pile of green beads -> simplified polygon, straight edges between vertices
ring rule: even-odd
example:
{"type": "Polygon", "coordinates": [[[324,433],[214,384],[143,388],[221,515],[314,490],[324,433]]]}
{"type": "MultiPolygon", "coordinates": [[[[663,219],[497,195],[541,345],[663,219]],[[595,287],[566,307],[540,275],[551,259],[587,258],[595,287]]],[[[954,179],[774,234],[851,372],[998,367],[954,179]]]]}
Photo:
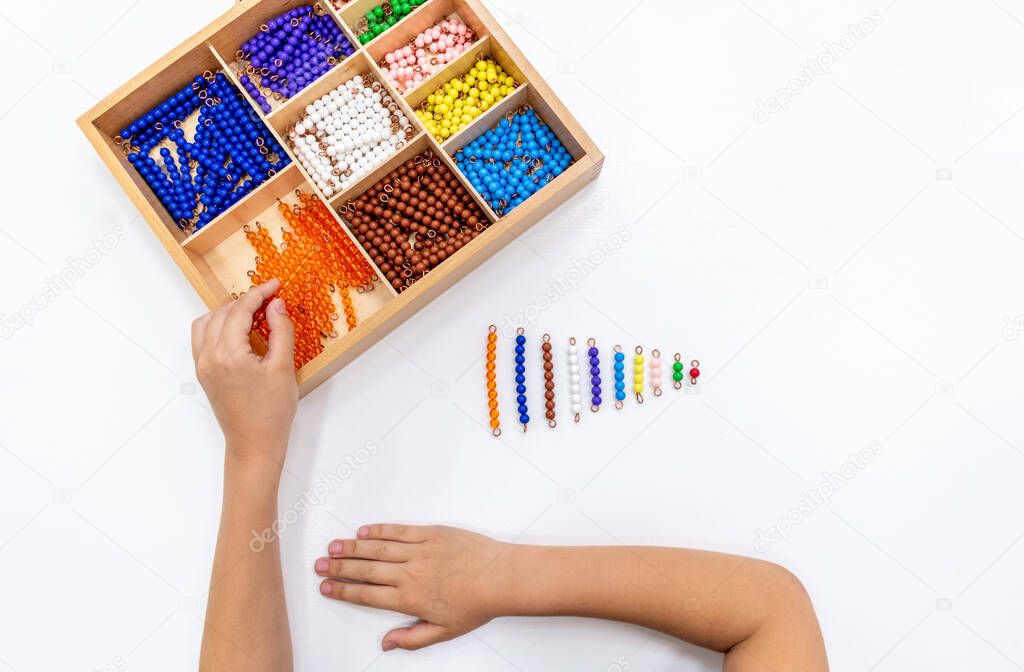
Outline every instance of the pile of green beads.
{"type": "Polygon", "coordinates": [[[365,45],[407,16],[427,0],[393,0],[393,2],[386,2],[376,6],[368,12],[364,16],[357,24],[355,28],[359,42],[365,45]]]}

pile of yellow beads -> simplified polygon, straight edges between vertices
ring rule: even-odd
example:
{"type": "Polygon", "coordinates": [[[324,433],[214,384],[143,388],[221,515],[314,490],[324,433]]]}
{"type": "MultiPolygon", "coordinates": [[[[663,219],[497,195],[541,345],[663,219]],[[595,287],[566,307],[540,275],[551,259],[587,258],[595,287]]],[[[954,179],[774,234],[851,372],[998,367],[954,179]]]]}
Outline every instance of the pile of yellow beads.
{"type": "Polygon", "coordinates": [[[453,136],[485,111],[507,96],[519,85],[513,77],[504,72],[500,65],[491,59],[478,60],[473,68],[460,78],[453,78],[430,94],[415,112],[426,128],[436,139],[443,141],[453,136]]]}

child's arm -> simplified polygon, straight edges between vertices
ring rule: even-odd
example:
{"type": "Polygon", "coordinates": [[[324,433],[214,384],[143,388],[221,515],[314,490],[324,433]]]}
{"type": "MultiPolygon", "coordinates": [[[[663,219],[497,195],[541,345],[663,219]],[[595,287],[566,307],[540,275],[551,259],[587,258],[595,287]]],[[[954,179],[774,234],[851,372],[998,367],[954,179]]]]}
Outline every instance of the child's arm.
{"type": "Polygon", "coordinates": [[[624,621],[648,627],[725,654],[724,669],[728,672],[770,671],[821,671],[829,668],[822,638],[810,599],[797,578],[779,566],[759,560],[709,552],[653,547],[548,547],[507,544],[467,531],[443,527],[375,525],[359,529],[358,539],[331,542],[328,557],[318,560],[315,571],[325,578],[320,591],[330,598],[403,612],[421,619],[416,625],[387,632],[381,646],[387,651],[395,648],[416,649],[462,635],[499,616],[582,616],[624,621]],[[360,585],[337,579],[367,582],[360,585]]]}
{"type": "Polygon", "coordinates": [[[278,672],[292,670],[292,653],[277,539],[272,530],[277,514],[278,486],[298,397],[293,361],[294,330],[280,298],[267,305],[267,317],[271,330],[268,355],[260,357],[251,351],[249,337],[254,313],[273,295],[279,285],[275,280],[249,291],[237,301],[199,318],[193,325],[193,350],[197,373],[225,435],[224,487],[221,522],[214,560],[200,659],[200,670],[221,672],[234,670],[278,672]]]}

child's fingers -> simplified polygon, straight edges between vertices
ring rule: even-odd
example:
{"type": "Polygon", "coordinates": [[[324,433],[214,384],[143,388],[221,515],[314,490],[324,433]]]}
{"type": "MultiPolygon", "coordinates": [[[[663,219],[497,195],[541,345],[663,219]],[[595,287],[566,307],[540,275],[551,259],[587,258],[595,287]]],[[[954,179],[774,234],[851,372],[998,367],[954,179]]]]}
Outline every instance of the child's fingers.
{"type": "Polygon", "coordinates": [[[423,542],[428,538],[430,527],[424,526],[401,525],[393,524],[374,524],[360,527],[356,535],[361,539],[374,539],[396,541],[408,543],[416,543],[423,542]]]}
{"type": "Polygon", "coordinates": [[[316,573],[327,578],[351,580],[386,586],[397,586],[403,574],[399,564],[358,559],[337,559],[319,558],[315,565],[316,573]]]}
{"type": "Polygon", "coordinates": [[[423,621],[421,621],[412,626],[393,629],[385,635],[382,641],[382,650],[389,651],[398,648],[409,650],[417,650],[449,639],[445,629],[441,626],[423,621]]]}
{"type": "Polygon", "coordinates": [[[326,579],[320,585],[321,594],[331,599],[383,609],[398,611],[399,601],[399,590],[390,586],[381,586],[361,584],[355,584],[326,579]]]}
{"type": "Polygon", "coordinates": [[[292,367],[294,362],[294,352],[295,330],[294,325],[287,313],[287,309],[284,302],[281,298],[274,298],[268,306],[266,313],[270,331],[267,358],[272,364],[279,364],[285,366],[292,367]]]}
{"type": "Polygon", "coordinates": [[[406,545],[399,543],[370,540],[336,540],[329,543],[329,555],[333,558],[359,558],[389,562],[404,562],[410,559],[409,549],[406,545]]]}
{"type": "Polygon", "coordinates": [[[204,342],[204,348],[209,351],[214,350],[219,342],[223,328],[233,304],[227,304],[219,307],[210,313],[210,318],[206,327],[204,342]]]}
{"type": "Polygon", "coordinates": [[[244,294],[232,304],[220,335],[224,337],[238,341],[247,340],[252,327],[253,316],[265,302],[271,298],[280,286],[279,280],[273,279],[269,281],[251,289],[244,294]]]}

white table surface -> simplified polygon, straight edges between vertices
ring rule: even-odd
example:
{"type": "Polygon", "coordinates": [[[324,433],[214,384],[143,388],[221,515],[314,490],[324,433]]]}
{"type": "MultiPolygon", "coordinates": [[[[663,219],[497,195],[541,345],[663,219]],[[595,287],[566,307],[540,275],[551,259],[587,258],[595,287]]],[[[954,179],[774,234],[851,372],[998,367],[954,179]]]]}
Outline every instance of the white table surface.
{"type": "MultiPolygon", "coordinates": [[[[376,453],[286,531],[282,557],[299,670],[714,670],[721,657],[635,627],[571,619],[497,621],[460,640],[417,653],[378,654],[379,637],[404,617],[322,600],[310,566],[328,540],[373,521],[441,522],[538,543],[647,543],[709,548],[769,558],[795,570],[813,595],[835,670],[1010,669],[1024,667],[1024,514],[1024,405],[1019,380],[1024,360],[1023,93],[1019,84],[1024,51],[1024,0],[770,3],[760,0],[559,3],[503,0],[488,5],[608,156],[603,177],[307,398],[300,409],[280,501],[286,507],[370,443],[376,453]],[[530,332],[676,350],[703,361],[702,394],[675,394],[549,431],[540,426],[497,442],[478,426],[486,419],[481,356],[487,323],[511,324],[527,314],[530,332]],[[799,76],[805,60],[839,53],[829,72],[799,79],[784,111],[755,120],[756,105],[799,76]],[[629,240],[580,274],[576,264],[622,229],[629,240]],[[872,27],[840,52],[829,46],[865,17],[872,27]],[[789,516],[786,539],[757,545],[758,535],[789,516]],[[873,444],[878,456],[854,466],[848,455],[873,444]]],[[[4,332],[0,348],[0,670],[184,670],[196,665],[221,489],[219,430],[194,384],[187,326],[203,307],[73,123],[74,117],[224,10],[224,2],[123,0],[106,3],[1,3],[3,210],[0,250],[4,319],[36,302],[31,326],[4,332]],[[74,263],[110,232],[123,238],[90,267],[74,263]],[[49,280],[70,268],[70,286],[49,280]]]]}

